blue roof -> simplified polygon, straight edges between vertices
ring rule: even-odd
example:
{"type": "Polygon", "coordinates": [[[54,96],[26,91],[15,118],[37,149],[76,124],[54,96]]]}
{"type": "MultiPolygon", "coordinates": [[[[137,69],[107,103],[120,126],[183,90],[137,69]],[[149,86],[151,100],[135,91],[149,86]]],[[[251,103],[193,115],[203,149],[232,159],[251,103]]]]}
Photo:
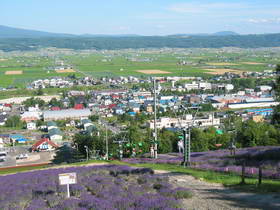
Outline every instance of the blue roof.
{"type": "Polygon", "coordinates": [[[25,138],[24,137],[24,136],[20,134],[10,134],[10,138],[18,140],[17,139],[25,138]]]}
{"type": "Polygon", "coordinates": [[[128,112],[129,115],[135,116],[136,114],[136,112],[128,112]]]}
{"type": "Polygon", "coordinates": [[[246,109],[247,112],[264,112],[269,111],[270,112],[274,110],[271,108],[265,108],[263,109],[246,109]]]}
{"type": "Polygon", "coordinates": [[[18,139],[15,141],[28,141],[28,139],[22,138],[18,139]]]}

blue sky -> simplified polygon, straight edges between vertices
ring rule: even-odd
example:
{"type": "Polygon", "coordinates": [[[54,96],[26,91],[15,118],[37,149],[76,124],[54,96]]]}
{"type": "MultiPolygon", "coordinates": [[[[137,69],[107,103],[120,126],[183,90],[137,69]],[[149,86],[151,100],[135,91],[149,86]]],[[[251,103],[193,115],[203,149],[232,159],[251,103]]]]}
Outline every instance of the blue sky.
{"type": "Polygon", "coordinates": [[[280,0],[184,0],[0,0],[0,25],[2,25],[53,32],[80,34],[90,33],[91,34],[131,34],[154,35],[161,35],[183,33],[211,33],[219,31],[231,30],[242,34],[263,33],[280,33],[280,0]]]}

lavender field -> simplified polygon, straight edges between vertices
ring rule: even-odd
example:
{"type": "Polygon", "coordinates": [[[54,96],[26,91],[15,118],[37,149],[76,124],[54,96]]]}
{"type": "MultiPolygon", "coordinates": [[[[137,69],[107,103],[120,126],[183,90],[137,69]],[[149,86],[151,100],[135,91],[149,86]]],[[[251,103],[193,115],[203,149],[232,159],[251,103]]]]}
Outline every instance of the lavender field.
{"type": "MultiPolygon", "coordinates": [[[[256,177],[259,171],[258,167],[261,166],[263,169],[263,175],[265,178],[276,179],[280,179],[280,147],[253,147],[249,148],[237,149],[235,157],[231,155],[229,150],[221,150],[205,152],[193,152],[191,155],[191,167],[193,168],[205,170],[210,170],[218,172],[232,173],[241,174],[242,168],[242,164],[245,160],[246,168],[245,172],[247,176],[251,177],[256,177]]],[[[179,165],[183,160],[183,154],[177,154],[173,153],[166,155],[159,155],[159,159],[144,158],[124,159],[125,162],[134,163],[151,163],[174,164],[179,165]]]]}
{"type": "Polygon", "coordinates": [[[175,209],[182,209],[180,200],[191,196],[190,190],[183,188],[175,188],[170,184],[166,178],[163,178],[158,175],[154,175],[152,169],[140,169],[123,166],[107,165],[105,166],[73,167],[65,168],[42,170],[2,176],[0,180],[0,210],[18,210],[16,209],[39,210],[51,209],[56,210],[84,210],[88,209],[95,210],[101,210],[105,209],[110,210],[118,209],[125,210],[130,210],[134,209],[143,210],[149,210],[164,209],[168,210],[175,209]],[[68,173],[71,172],[77,172],[77,184],[70,185],[71,197],[67,198],[65,185],[59,185],[58,178],[58,174],[63,173],[68,173]]]}

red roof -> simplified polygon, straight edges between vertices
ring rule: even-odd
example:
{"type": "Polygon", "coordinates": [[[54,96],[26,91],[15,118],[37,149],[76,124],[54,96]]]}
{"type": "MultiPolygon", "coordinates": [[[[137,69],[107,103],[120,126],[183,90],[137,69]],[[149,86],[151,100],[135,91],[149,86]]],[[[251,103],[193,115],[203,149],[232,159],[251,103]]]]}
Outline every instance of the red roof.
{"type": "Polygon", "coordinates": [[[117,99],[115,98],[120,98],[120,96],[118,95],[111,95],[112,98],[117,99]]]}
{"type": "Polygon", "coordinates": [[[78,109],[84,109],[84,105],[82,104],[76,104],[74,107],[74,109],[80,110],[78,109]]]}
{"type": "Polygon", "coordinates": [[[32,147],[32,151],[37,150],[38,147],[42,144],[46,142],[52,146],[56,148],[58,148],[58,145],[57,145],[53,142],[47,138],[44,138],[40,140],[35,143],[32,147]]]}
{"type": "Polygon", "coordinates": [[[10,104],[4,104],[5,107],[12,107],[12,105],[10,104]]]}
{"type": "Polygon", "coordinates": [[[117,106],[117,104],[112,104],[108,105],[108,108],[111,109],[117,106]]]}
{"type": "Polygon", "coordinates": [[[53,111],[57,111],[61,110],[60,107],[56,107],[58,106],[54,107],[51,107],[52,112],[53,111]]]}

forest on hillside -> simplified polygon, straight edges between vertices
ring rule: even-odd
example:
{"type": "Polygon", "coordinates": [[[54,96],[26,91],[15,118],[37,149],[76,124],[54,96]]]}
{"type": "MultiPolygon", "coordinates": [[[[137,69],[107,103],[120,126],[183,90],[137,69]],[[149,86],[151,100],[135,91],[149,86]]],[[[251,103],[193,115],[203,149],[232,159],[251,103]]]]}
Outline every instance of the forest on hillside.
{"type": "Polygon", "coordinates": [[[53,38],[55,37],[45,38],[4,38],[0,39],[0,50],[7,52],[12,51],[24,51],[35,50],[42,47],[48,47],[65,48],[77,50],[95,49],[98,50],[111,50],[133,48],[135,49],[140,48],[162,48],[166,47],[171,48],[215,48],[230,47],[249,48],[272,47],[280,47],[280,34],[263,34],[261,35],[240,35],[218,36],[154,36],[110,37],[61,37],[53,38]]]}

